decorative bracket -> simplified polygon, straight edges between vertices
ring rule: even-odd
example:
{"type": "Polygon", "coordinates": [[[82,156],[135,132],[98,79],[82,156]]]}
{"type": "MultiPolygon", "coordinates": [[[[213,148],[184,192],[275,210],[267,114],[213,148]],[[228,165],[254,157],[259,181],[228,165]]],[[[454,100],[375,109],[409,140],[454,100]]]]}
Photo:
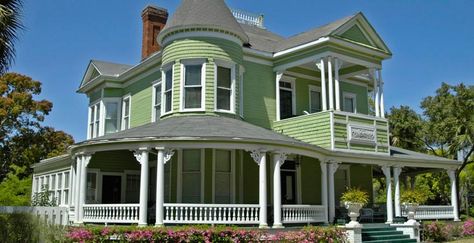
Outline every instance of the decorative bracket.
{"type": "Polygon", "coordinates": [[[386,165],[382,165],[384,166],[381,166],[382,171],[386,178],[390,177],[391,175],[391,166],[386,165]]]}
{"type": "Polygon", "coordinates": [[[393,169],[393,177],[394,177],[398,178],[400,175],[402,171],[403,166],[394,166],[393,169]]]}
{"type": "Polygon", "coordinates": [[[134,150],[133,153],[137,161],[141,164],[142,162],[142,154],[143,156],[142,152],[147,152],[150,150],[147,148],[141,148],[134,150]]]}
{"type": "Polygon", "coordinates": [[[342,162],[338,162],[336,161],[330,160],[329,162],[328,160],[329,169],[330,173],[334,174],[337,170],[339,167],[341,163],[342,162]]]}
{"type": "Polygon", "coordinates": [[[322,69],[326,69],[322,66],[324,65],[320,62],[323,61],[324,63],[324,59],[322,58],[316,62],[316,64],[317,68],[321,71],[325,71],[322,69]]]}
{"type": "Polygon", "coordinates": [[[92,154],[84,154],[83,156],[84,162],[83,160],[84,164],[84,167],[88,167],[90,161],[92,157],[92,154]]]}
{"type": "Polygon", "coordinates": [[[171,159],[175,152],[175,150],[173,149],[165,149],[164,152],[164,164],[165,164],[171,159]]]}
{"type": "Polygon", "coordinates": [[[256,149],[249,151],[252,158],[260,167],[260,163],[261,159],[263,156],[265,152],[264,150],[259,149],[256,149]]]}
{"type": "Polygon", "coordinates": [[[280,167],[284,164],[288,156],[288,154],[283,152],[278,152],[273,155],[276,156],[277,159],[278,157],[278,162],[280,167]]]}

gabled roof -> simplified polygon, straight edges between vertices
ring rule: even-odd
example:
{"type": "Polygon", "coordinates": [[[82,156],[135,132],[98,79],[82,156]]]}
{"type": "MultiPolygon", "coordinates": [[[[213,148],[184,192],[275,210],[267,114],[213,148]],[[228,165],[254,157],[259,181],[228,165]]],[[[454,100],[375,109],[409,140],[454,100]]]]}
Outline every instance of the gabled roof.
{"type": "Polygon", "coordinates": [[[158,36],[158,39],[161,44],[163,38],[167,33],[184,28],[200,27],[215,28],[222,30],[226,30],[235,34],[246,44],[248,41],[248,37],[223,0],[183,0],[178,8],[167,22],[165,26],[158,36]]]}
{"type": "Polygon", "coordinates": [[[110,62],[95,60],[91,60],[82,79],[80,87],[81,87],[86,83],[100,75],[108,76],[112,76],[116,77],[133,67],[131,65],[114,63],[110,62]]]}
{"type": "Polygon", "coordinates": [[[268,31],[269,30],[246,24],[241,24],[243,29],[249,37],[249,43],[252,48],[258,50],[269,52],[273,52],[277,46],[279,42],[284,41],[285,38],[272,32],[268,31]]]}

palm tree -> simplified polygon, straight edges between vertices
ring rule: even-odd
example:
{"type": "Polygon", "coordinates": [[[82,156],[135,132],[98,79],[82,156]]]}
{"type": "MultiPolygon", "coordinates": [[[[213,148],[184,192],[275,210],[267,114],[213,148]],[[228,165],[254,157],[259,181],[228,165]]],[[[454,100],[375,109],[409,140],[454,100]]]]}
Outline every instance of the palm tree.
{"type": "Polygon", "coordinates": [[[0,74],[4,74],[8,69],[13,62],[15,55],[15,51],[14,44],[18,37],[17,34],[23,27],[21,20],[22,0],[0,0],[0,74]]]}

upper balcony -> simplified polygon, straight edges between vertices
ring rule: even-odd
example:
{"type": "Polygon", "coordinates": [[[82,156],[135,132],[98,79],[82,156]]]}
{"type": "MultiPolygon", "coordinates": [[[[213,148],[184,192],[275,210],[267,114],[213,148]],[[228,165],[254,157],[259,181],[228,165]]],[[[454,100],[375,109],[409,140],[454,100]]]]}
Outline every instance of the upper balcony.
{"type": "Polygon", "coordinates": [[[273,130],[305,142],[332,150],[372,153],[389,153],[389,136],[388,121],[384,118],[383,85],[381,71],[381,63],[373,63],[361,62],[357,59],[349,59],[342,55],[334,56],[323,56],[316,61],[312,61],[287,68],[282,71],[277,71],[276,78],[276,119],[273,123],[273,130]]]}

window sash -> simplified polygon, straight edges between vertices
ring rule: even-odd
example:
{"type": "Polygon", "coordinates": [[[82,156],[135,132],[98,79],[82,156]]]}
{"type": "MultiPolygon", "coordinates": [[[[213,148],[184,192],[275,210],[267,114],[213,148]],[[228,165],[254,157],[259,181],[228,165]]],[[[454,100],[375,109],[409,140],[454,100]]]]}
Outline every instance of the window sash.
{"type": "Polygon", "coordinates": [[[181,199],[182,203],[201,203],[201,185],[202,181],[201,175],[202,171],[201,166],[202,160],[201,162],[202,151],[199,149],[182,150],[181,178],[182,189],[181,194],[181,199]],[[189,164],[194,163],[196,164],[189,164]]]}
{"type": "Polygon", "coordinates": [[[130,103],[130,97],[127,97],[123,99],[122,104],[122,130],[127,129],[129,128],[130,108],[131,110],[130,103]]]}
{"type": "Polygon", "coordinates": [[[118,131],[119,129],[119,102],[115,101],[106,101],[105,104],[105,117],[104,121],[105,129],[105,134],[113,133],[118,131]]]}
{"type": "Polygon", "coordinates": [[[203,63],[198,65],[184,65],[184,71],[183,94],[183,103],[184,101],[183,109],[201,109],[202,107],[203,92],[202,85],[203,79],[202,81],[203,63]],[[192,74],[192,71],[197,72],[192,74]]]}
{"type": "Polygon", "coordinates": [[[310,113],[320,112],[322,110],[321,105],[321,92],[313,89],[314,90],[310,90],[310,113]],[[315,97],[312,96],[314,95],[315,97]]]}
{"type": "Polygon", "coordinates": [[[216,91],[216,109],[219,110],[232,111],[232,107],[233,87],[234,87],[232,75],[233,69],[225,67],[217,66],[217,70],[216,91]]]}
{"type": "Polygon", "coordinates": [[[164,77],[165,82],[163,86],[162,85],[163,92],[162,96],[163,94],[162,102],[164,102],[164,107],[163,105],[164,110],[164,114],[165,113],[171,112],[172,108],[172,98],[173,78],[172,80],[173,72],[173,68],[171,67],[170,69],[164,72],[165,74],[165,79],[164,77]]]}
{"type": "Polygon", "coordinates": [[[162,94],[162,86],[161,82],[160,82],[153,86],[153,98],[154,96],[153,105],[153,121],[157,121],[159,120],[161,116],[161,112],[162,94]]]}

